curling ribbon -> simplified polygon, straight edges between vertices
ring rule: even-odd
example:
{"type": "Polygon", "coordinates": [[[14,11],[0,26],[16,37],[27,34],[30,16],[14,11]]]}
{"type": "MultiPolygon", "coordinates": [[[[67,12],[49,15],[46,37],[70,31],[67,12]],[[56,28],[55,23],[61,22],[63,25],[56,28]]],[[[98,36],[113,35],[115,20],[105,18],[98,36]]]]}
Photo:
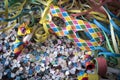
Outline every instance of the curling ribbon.
{"type": "MultiPolygon", "coordinates": [[[[0,11],[0,15],[6,17],[4,18],[8,18],[8,0],[4,0],[4,6],[5,10],[0,11]]],[[[0,22],[0,24],[7,25],[8,25],[8,22],[0,22]]]]}
{"type": "Polygon", "coordinates": [[[101,29],[106,32],[106,33],[111,34],[109,30],[110,29],[108,29],[101,24],[95,19],[93,19],[93,23],[95,24],[101,29]]]}
{"type": "Polygon", "coordinates": [[[10,26],[3,29],[0,29],[0,32],[6,31],[12,28],[16,25],[16,21],[17,20],[13,21],[13,24],[12,22],[10,26]]]}
{"type": "Polygon", "coordinates": [[[43,42],[47,39],[48,35],[44,30],[44,29],[45,28],[42,27],[38,28],[35,32],[35,37],[37,37],[33,39],[37,42],[43,42]]]}
{"type": "MultiPolygon", "coordinates": [[[[111,17],[117,18],[115,16],[110,14],[111,12],[107,9],[103,7],[102,6],[103,10],[107,13],[109,19],[110,27],[110,32],[109,29],[106,28],[96,20],[94,18],[93,22],[104,31],[106,32],[102,32],[105,34],[103,35],[107,35],[104,33],[107,32],[109,34],[111,34],[112,41],[113,43],[114,49],[116,53],[119,53],[119,51],[118,47],[119,43],[119,38],[118,40],[118,45],[116,39],[115,37],[117,36],[120,37],[119,34],[118,30],[119,31],[120,31],[119,28],[120,30],[119,26],[116,25],[114,21],[113,21],[111,17]],[[114,27],[117,31],[114,33],[114,27]]],[[[114,52],[111,47],[109,42],[107,42],[111,51],[114,52]]],[[[107,36],[105,36],[106,38],[107,39],[107,36]]],[[[107,41],[108,41],[109,40],[107,40],[107,41]]]]}
{"type": "Polygon", "coordinates": [[[39,23],[41,24],[45,22],[46,21],[46,17],[49,11],[49,8],[53,0],[49,0],[47,3],[47,6],[44,11],[42,15],[41,14],[41,19],[39,23]]]}
{"type": "MultiPolygon", "coordinates": [[[[0,12],[0,14],[3,14],[1,15],[5,14],[5,18],[8,18],[8,0],[4,0],[5,10],[5,11],[0,12]]],[[[4,24],[7,24],[7,22],[4,22],[4,24]]]]}
{"type": "MultiPolygon", "coordinates": [[[[44,42],[47,38],[49,34],[49,32],[48,32],[48,28],[46,27],[46,17],[48,15],[48,12],[49,12],[49,7],[51,4],[53,0],[50,0],[47,2],[47,5],[46,5],[47,7],[44,9],[43,13],[42,13],[41,18],[39,22],[40,24],[42,24],[43,27],[38,28],[38,30],[35,32],[35,36],[36,38],[34,38],[34,39],[36,42],[44,42]],[[40,33],[41,31],[42,33],[40,33]],[[40,33],[40,34],[39,33],[40,33]]],[[[44,4],[44,1],[41,2],[44,4]]]]}
{"type": "MultiPolygon", "coordinates": [[[[118,47],[116,42],[117,42],[115,38],[114,29],[112,23],[110,22],[110,26],[111,36],[114,48],[116,53],[119,53],[118,47]]],[[[108,12],[107,11],[104,7],[102,7],[107,14],[108,15],[109,21],[113,20],[112,19],[108,12]]]]}
{"type": "MultiPolygon", "coordinates": [[[[4,18],[0,18],[0,21],[3,21],[3,25],[5,23],[9,23],[8,22],[7,20],[11,20],[11,18],[8,18],[8,12],[10,12],[10,7],[8,10],[8,0],[4,0],[5,6],[5,13],[4,11],[5,15],[5,20],[4,18]]],[[[7,28],[0,29],[0,31],[5,31],[11,29],[13,27],[14,27],[15,24],[13,24],[9,27],[5,27],[7,28]]],[[[25,0],[24,1],[23,6],[26,1],[27,0],[25,0]]],[[[16,23],[15,21],[17,20],[13,21],[16,23]]],[[[0,13],[1,15],[1,11],[0,13]]],[[[16,15],[18,15],[17,13],[16,15]]],[[[14,10],[14,9],[13,8],[13,10],[14,10]]],[[[17,11],[16,10],[16,12],[17,12],[17,11]]]]}
{"type": "Polygon", "coordinates": [[[116,58],[120,58],[120,54],[116,53],[108,52],[99,52],[98,56],[103,55],[104,55],[105,59],[106,58],[108,65],[109,66],[114,67],[118,65],[118,59],[116,58]]]}
{"type": "MultiPolygon", "coordinates": [[[[26,0],[24,0],[21,4],[20,2],[15,0],[13,1],[4,0],[5,6],[5,11],[3,12],[4,11],[0,11],[0,14],[4,13],[6,14],[4,15],[9,17],[1,18],[0,17],[0,21],[1,21],[4,23],[2,24],[7,23],[11,21],[15,21],[13,20],[17,21],[15,20],[18,19],[23,16],[25,15],[29,15],[30,16],[31,24],[28,26],[32,26],[34,22],[33,16],[29,13],[29,12],[37,10],[39,10],[41,9],[37,7],[29,9],[23,8],[24,4],[25,6],[26,0]],[[9,9],[8,7],[9,5],[9,9]],[[8,14],[9,12],[9,16],[8,14]],[[11,16],[12,15],[14,16],[11,16]]],[[[5,31],[10,29],[15,26],[10,26],[12,27],[7,27],[0,30],[1,31],[5,31]]]]}
{"type": "MultiPolygon", "coordinates": [[[[115,32],[116,34],[114,34],[113,30],[112,30],[112,28],[111,28],[112,33],[108,30],[105,27],[98,23],[96,20],[97,24],[98,24],[98,27],[100,26],[101,27],[101,29],[105,30],[105,32],[106,32],[108,33],[111,34],[112,37],[113,45],[114,45],[114,48],[116,53],[119,53],[119,50],[117,49],[117,45],[119,45],[119,43],[118,44],[116,44],[115,36],[118,36],[119,37],[119,32],[118,32],[120,29],[119,29],[119,26],[115,24],[115,21],[113,21],[114,19],[112,19],[108,21],[106,16],[104,15],[104,17],[103,17],[99,14],[99,12],[96,13],[94,13],[94,11],[93,11],[92,10],[90,11],[90,10],[88,10],[85,12],[84,10],[83,12],[79,10],[79,12],[82,12],[82,13],[89,13],[90,14],[92,13],[92,16],[98,20],[101,21],[107,22],[107,23],[110,22],[110,26],[111,26],[111,23],[115,29],[117,30],[117,32],[115,32]],[[97,17],[96,15],[98,15],[97,17]],[[104,21],[104,20],[106,20],[106,21],[104,21]],[[105,19],[103,20],[103,19],[105,19]],[[116,34],[118,34],[116,35],[116,34]],[[100,15],[100,16],[99,15],[100,15]],[[99,16],[99,17],[98,16],[99,16]]],[[[96,6],[102,6],[103,5],[103,3],[108,3],[108,2],[111,2],[111,3],[114,2],[114,1],[111,0],[111,1],[109,0],[109,1],[106,1],[102,3],[102,5],[96,5],[97,3],[95,3],[95,1],[92,1],[94,3],[93,6],[95,4],[96,6]]],[[[111,16],[119,20],[119,18],[114,15],[113,14],[111,15],[111,13],[106,7],[106,9],[110,15],[111,16]]],[[[110,48],[111,46],[109,45],[109,47],[111,51],[114,52],[112,49],[112,48],[110,48]]],[[[79,16],[76,14],[74,16],[79,16]]],[[[117,3],[118,2],[117,0],[115,1],[117,3]]],[[[107,12],[103,9],[104,11],[107,12]]],[[[83,15],[83,14],[80,14],[83,15]]],[[[94,10],[94,8],[93,9],[94,10]]],[[[119,39],[118,40],[119,41],[119,39]]],[[[90,1],[91,2],[91,1],[90,1]]],[[[102,1],[101,2],[102,2],[102,1]]],[[[101,4],[101,3],[100,3],[101,4]]],[[[92,4],[91,4],[92,5],[92,4]]],[[[89,6],[90,7],[90,6],[89,6]]],[[[95,23],[96,24],[96,23],[95,23]]]]}
{"type": "MultiPolygon", "coordinates": [[[[93,0],[87,0],[88,2],[89,4],[90,2],[91,7],[89,7],[91,8],[87,10],[83,10],[82,12],[76,14],[72,14],[72,16],[79,16],[87,14],[91,12],[91,11],[95,11],[104,13],[104,12],[101,7],[102,6],[107,3],[110,2],[115,2],[112,0],[107,0],[101,1],[101,0],[97,3],[93,0]],[[91,5],[91,4],[92,4],[93,5],[91,5]]],[[[116,0],[114,1],[117,2],[116,0]]]]}
{"type": "Polygon", "coordinates": [[[105,34],[105,38],[107,42],[107,46],[108,45],[110,51],[113,52],[114,52],[110,44],[110,42],[105,32],[103,31],[104,36],[105,34]]]}
{"type": "Polygon", "coordinates": [[[120,57],[120,54],[118,53],[106,52],[99,52],[98,56],[101,55],[113,57],[120,57]]]}
{"type": "Polygon", "coordinates": [[[95,25],[91,23],[86,22],[81,20],[77,20],[71,16],[69,16],[67,12],[61,8],[52,5],[51,7],[50,5],[50,13],[52,17],[58,17],[60,18],[65,22],[66,26],[62,27],[63,28],[56,26],[56,25],[53,21],[49,21],[49,23],[47,23],[47,27],[52,29],[58,36],[66,36],[71,40],[75,42],[75,44],[83,50],[95,50],[96,47],[100,46],[102,42],[104,39],[104,38],[100,29],[95,25]],[[89,36],[87,37],[89,37],[92,39],[88,40],[81,39],[79,35],[77,35],[77,31],[78,32],[81,31],[85,31],[85,34],[89,36]]]}
{"type": "Polygon", "coordinates": [[[17,13],[10,18],[12,18],[17,16],[21,13],[26,2],[26,0],[24,0],[24,2],[22,4],[18,2],[14,4],[9,7],[9,13],[15,13],[13,12],[17,13]]]}
{"type": "Polygon", "coordinates": [[[95,61],[95,62],[97,69],[97,73],[101,76],[105,76],[107,71],[107,63],[105,58],[103,57],[98,57],[94,59],[95,61]]]}

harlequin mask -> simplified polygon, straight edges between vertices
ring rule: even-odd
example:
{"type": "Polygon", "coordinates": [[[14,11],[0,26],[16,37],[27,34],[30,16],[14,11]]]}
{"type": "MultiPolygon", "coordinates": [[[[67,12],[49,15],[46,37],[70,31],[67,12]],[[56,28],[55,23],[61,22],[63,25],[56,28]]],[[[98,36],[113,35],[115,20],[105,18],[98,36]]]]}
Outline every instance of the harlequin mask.
{"type": "Polygon", "coordinates": [[[32,29],[33,28],[28,27],[26,23],[24,23],[20,25],[18,29],[18,34],[19,36],[23,36],[31,33],[32,29]]]}
{"type": "Polygon", "coordinates": [[[47,27],[51,29],[59,36],[66,36],[77,45],[80,49],[85,50],[95,50],[95,47],[100,46],[102,42],[104,39],[104,38],[101,31],[96,25],[82,20],[78,20],[71,16],[69,16],[69,14],[64,10],[63,9],[56,6],[52,6],[54,5],[50,6],[50,13],[53,19],[53,17],[54,17],[58,18],[57,17],[63,20],[65,24],[65,25],[62,26],[64,27],[60,27],[55,24],[58,24],[59,26],[59,23],[55,23],[57,20],[57,18],[55,22],[51,20],[52,21],[48,21],[47,27]],[[87,40],[83,39],[79,36],[79,32],[80,32],[82,31],[91,39],[87,40]]]}

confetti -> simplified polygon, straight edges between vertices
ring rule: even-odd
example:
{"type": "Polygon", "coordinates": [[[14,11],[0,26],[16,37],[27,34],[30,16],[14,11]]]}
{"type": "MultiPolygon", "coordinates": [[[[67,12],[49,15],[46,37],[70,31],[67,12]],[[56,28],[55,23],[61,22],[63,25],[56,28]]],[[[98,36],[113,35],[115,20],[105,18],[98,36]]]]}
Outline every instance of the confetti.
{"type": "Polygon", "coordinates": [[[120,76],[119,70],[120,66],[119,60],[120,44],[120,32],[119,28],[120,24],[120,9],[119,5],[120,1],[118,0],[60,0],[20,0],[22,1],[14,0],[1,0],[0,3],[0,80],[81,80],[85,79],[92,80],[101,80],[106,78],[109,80],[115,80],[115,79],[119,80],[120,76]],[[105,63],[103,59],[107,61],[105,63]]]}

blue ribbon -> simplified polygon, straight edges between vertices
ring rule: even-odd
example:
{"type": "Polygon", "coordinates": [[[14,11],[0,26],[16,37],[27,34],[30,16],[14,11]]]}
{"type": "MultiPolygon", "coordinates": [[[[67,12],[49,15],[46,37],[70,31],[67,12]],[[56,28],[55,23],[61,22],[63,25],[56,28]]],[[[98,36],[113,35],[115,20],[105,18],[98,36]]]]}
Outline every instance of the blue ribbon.
{"type": "Polygon", "coordinates": [[[110,16],[115,18],[119,20],[120,20],[120,19],[111,12],[107,7],[108,6],[104,6],[107,11],[110,15],[110,16]]]}
{"type": "Polygon", "coordinates": [[[110,52],[101,52],[97,55],[104,55],[110,57],[120,57],[120,54],[118,54],[110,52]]]}
{"type": "Polygon", "coordinates": [[[106,48],[102,47],[98,46],[100,47],[95,47],[95,50],[100,50],[104,52],[107,51],[106,48]]]}
{"type": "Polygon", "coordinates": [[[116,25],[114,21],[112,20],[110,20],[111,23],[116,30],[120,31],[120,27],[116,25]]]}
{"type": "Polygon", "coordinates": [[[95,19],[93,19],[93,23],[97,25],[98,27],[104,31],[109,34],[112,34],[109,32],[111,31],[106,28],[95,19]]]}
{"type": "MultiPolygon", "coordinates": [[[[93,19],[93,23],[97,25],[98,27],[104,31],[109,34],[111,34],[110,29],[109,31],[109,26],[108,29],[106,28],[99,22],[95,19],[93,19]]],[[[109,21],[112,23],[115,29],[119,30],[114,33],[117,34],[120,39],[120,33],[118,31],[120,31],[120,30],[119,26],[116,25],[113,20],[109,21]]]]}

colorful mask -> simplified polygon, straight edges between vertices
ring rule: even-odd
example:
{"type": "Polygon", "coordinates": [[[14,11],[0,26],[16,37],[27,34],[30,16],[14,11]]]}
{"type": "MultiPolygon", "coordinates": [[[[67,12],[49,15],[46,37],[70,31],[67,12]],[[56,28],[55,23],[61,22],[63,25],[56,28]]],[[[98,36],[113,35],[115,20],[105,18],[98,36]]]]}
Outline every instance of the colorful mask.
{"type": "Polygon", "coordinates": [[[96,74],[88,74],[86,73],[80,76],[78,76],[78,80],[99,80],[99,76],[96,74]]]}
{"type": "Polygon", "coordinates": [[[26,23],[24,23],[20,25],[18,29],[18,34],[19,36],[23,36],[31,33],[32,29],[28,27],[26,23]]]}
{"type": "Polygon", "coordinates": [[[56,6],[51,6],[50,9],[50,13],[52,17],[58,17],[62,19],[64,21],[65,25],[65,27],[63,24],[63,27],[60,27],[56,26],[56,25],[53,21],[49,21],[47,25],[47,27],[52,29],[58,36],[66,36],[71,40],[79,47],[81,48],[79,49],[86,50],[95,50],[95,47],[100,46],[102,42],[104,39],[104,38],[101,31],[97,26],[93,24],[82,20],[78,20],[71,16],[69,16],[69,14],[64,10],[63,9],[56,6]],[[89,40],[85,40],[80,37],[79,34],[80,31],[84,31],[86,35],[91,39],[89,40]]]}

